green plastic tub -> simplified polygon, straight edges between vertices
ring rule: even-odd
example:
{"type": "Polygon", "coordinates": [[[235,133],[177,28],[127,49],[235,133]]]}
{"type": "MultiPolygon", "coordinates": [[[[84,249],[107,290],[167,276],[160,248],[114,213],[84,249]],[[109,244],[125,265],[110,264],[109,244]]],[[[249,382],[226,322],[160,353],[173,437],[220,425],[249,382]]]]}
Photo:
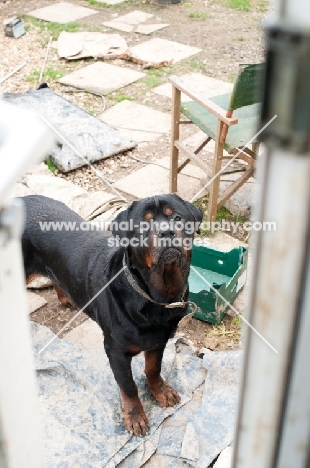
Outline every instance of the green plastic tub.
{"type": "Polygon", "coordinates": [[[235,248],[228,252],[224,252],[204,246],[200,246],[194,245],[192,254],[191,269],[189,277],[189,300],[195,303],[199,307],[194,315],[195,318],[215,324],[218,324],[223,318],[229,309],[229,305],[214,291],[210,288],[209,283],[231,304],[233,303],[243,288],[246,281],[247,267],[247,249],[243,247],[235,248]]]}

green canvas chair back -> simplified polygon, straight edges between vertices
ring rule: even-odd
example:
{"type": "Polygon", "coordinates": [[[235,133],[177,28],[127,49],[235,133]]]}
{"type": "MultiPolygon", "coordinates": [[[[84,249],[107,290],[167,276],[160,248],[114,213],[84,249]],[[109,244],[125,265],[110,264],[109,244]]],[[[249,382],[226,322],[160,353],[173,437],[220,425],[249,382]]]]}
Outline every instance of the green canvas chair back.
{"type": "Polygon", "coordinates": [[[263,79],[264,69],[264,63],[257,64],[250,64],[252,65],[243,64],[239,65],[239,71],[236,79],[234,85],[230,100],[229,109],[227,110],[233,111],[242,107],[248,106],[257,103],[261,101],[261,87],[263,79]]]}

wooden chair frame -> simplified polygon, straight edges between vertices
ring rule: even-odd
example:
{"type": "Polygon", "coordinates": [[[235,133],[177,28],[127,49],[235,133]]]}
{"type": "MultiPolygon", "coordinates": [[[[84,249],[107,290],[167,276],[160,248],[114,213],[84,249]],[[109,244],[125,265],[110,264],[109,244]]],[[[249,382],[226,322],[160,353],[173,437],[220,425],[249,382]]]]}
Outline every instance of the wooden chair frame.
{"type": "Polygon", "coordinates": [[[224,109],[209,99],[204,97],[190,88],[190,86],[181,79],[175,76],[171,76],[168,81],[172,84],[172,117],[171,140],[171,157],[169,185],[170,192],[177,192],[177,177],[181,170],[190,162],[192,162],[214,179],[210,186],[210,191],[207,219],[211,222],[215,221],[218,208],[224,204],[254,173],[256,154],[256,143],[252,145],[252,149],[248,148],[236,148],[231,151],[232,156],[224,156],[223,154],[226,136],[228,131],[231,126],[238,124],[238,119],[233,116],[233,111],[224,109]],[[181,121],[181,93],[183,93],[211,113],[218,119],[212,170],[211,174],[207,172],[205,164],[197,155],[212,138],[207,135],[193,150],[190,149],[180,141],[180,125],[189,124],[194,124],[190,120],[186,120],[181,121]],[[218,199],[220,180],[220,174],[215,177],[221,169],[223,160],[232,158],[237,159],[241,159],[247,163],[248,167],[241,177],[230,185],[218,199]],[[179,167],[179,150],[185,151],[187,158],[179,167]]]}

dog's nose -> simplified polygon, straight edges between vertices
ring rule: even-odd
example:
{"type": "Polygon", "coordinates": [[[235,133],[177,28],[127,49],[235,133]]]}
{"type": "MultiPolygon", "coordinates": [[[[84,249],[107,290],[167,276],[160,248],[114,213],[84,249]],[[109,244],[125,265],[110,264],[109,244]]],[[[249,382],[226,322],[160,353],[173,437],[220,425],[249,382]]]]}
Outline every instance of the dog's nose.
{"type": "Polygon", "coordinates": [[[172,238],[176,236],[176,235],[175,231],[168,228],[164,229],[164,228],[159,230],[158,235],[159,238],[172,238]]]}

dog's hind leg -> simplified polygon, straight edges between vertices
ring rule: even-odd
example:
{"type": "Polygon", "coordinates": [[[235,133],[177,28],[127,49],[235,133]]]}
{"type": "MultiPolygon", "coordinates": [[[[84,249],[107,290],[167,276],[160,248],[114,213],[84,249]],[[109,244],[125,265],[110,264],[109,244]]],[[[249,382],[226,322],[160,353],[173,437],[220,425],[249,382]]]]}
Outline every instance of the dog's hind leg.
{"type": "Polygon", "coordinates": [[[73,309],[77,307],[73,304],[73,303],[70,298],[68,298],[60,287],[55,283],[53,283],[55,291],[56,291],[58,298],[58,299],[61,303],[67,307],[73,308],[73,309]]]}
{"type": "Polygon", "coordinates": [[[153,396],[157,401],[161,407],[173,406],[180,402],[180,398],[178,394],[175,389],[166,383],[162,378],[160,374],[161,370],[161,365],[163,354],[165,347],[149,351],[145,351],[145,372],[151,392],[153,396]]]}

